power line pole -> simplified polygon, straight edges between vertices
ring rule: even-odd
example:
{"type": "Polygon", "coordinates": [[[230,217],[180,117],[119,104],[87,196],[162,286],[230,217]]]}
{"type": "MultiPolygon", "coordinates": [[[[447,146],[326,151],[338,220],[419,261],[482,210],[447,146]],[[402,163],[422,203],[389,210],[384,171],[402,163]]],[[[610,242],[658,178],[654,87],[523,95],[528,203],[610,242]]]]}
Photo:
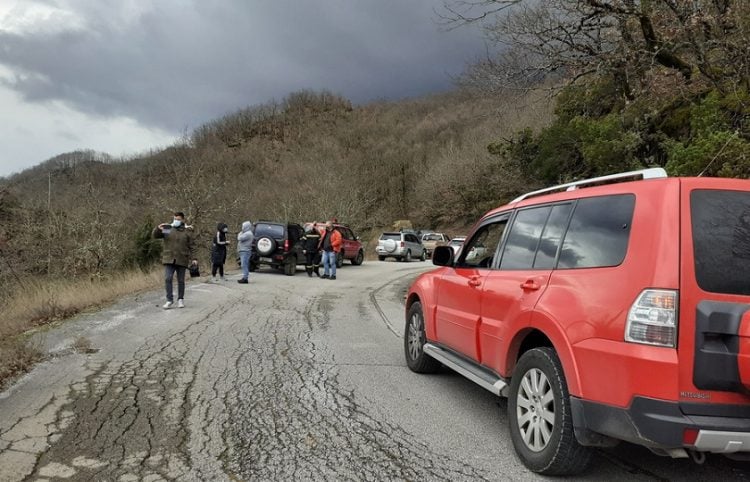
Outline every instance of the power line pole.
{"type": "Polygon", "coordinates": [[[51,172],[48,172],[48,228],[48,252],[47,273],[48,278],[51,273],[51,229],[52,225],[51,220],[51,172]]]}

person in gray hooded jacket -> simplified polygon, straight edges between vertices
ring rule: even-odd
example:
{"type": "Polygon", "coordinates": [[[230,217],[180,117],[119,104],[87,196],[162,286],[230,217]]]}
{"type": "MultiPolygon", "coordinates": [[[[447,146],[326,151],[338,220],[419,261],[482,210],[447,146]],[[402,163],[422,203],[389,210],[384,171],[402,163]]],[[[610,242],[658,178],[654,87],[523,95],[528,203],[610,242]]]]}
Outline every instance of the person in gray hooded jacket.
{"type": "Polygon", "coordinates": [[[237,237],[238,243],[238,252],[240,257],[242,272],[242,278],[237,282],[240,283],[247,284],[249,275],[249,265],[252,252],[252,245],[254,237],[254,234],[252,230],[252,223],[248,221],[243,222],[241,230],[237,237]]]}

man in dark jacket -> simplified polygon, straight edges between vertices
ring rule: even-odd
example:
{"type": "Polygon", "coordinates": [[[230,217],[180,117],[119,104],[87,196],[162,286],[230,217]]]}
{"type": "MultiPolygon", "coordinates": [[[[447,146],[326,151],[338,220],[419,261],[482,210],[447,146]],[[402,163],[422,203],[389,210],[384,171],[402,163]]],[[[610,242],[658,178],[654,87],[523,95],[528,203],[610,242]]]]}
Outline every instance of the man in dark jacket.
{"type": "Polygon", "coordinates": [[[212,268],[212,277],[214,281],[216,280],[217,270],[222,281],[225,281],[224,274],[224,265],[226,261],[227,247],[231,242],[227,239],[228,226],[224,223],[219,223],[212,242],[211,256],[212,268]]]}
{"type": "Polygon", "coordinates": [[[185,224],[184,213],[175,211],[173,222],[161,224],[155,228],[152,234],[154,238],[163,239],[162,263],[165,268],[165,276],[166,302],[163,306],[164,310],[173,307],[173,278],[175,273],[177,274],[178,288],[178,297],[177,304],[178,308],[184,308],[185,278],[185,272],[188,266],[192,264],[198,265],[194,255],[194,237],[192,228],[188,229],[185,224]]]}
{"type": "Polygon", "coordinates": [[[319,267],[319,256],[318,256],[321,237],[315,225],[313,224],[305,227],[305,234],[303,238],[304,244],[304,253],[306,258],[305,269],[309,277],[312,277],[313,271],[320,278],[319,267]]]}

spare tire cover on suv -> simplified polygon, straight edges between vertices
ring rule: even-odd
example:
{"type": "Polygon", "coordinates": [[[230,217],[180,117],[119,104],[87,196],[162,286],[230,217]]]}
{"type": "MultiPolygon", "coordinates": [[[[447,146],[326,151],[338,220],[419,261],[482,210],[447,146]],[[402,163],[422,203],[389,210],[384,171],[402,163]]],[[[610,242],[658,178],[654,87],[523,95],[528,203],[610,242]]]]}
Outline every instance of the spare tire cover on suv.
{"type": "Polygon", "coordinates": [[[275,249],[275,242],[272,238],[264,236],[258,239],[256,246],[258,253],[262,255],[268,255],[272,253],[275,249]]]}
{"type": "Polygon", "coordinates": [[[383,241],[383,245],[386,250],[386,251],[391,252],[395,251],[397,244],[395,240],[391,239],[387,239],[383,241]]]}

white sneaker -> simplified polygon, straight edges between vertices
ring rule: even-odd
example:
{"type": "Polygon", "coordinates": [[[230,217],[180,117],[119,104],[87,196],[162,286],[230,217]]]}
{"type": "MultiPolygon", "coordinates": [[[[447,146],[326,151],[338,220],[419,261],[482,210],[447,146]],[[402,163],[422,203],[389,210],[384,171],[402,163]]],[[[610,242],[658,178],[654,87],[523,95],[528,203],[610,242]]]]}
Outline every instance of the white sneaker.
{"type": "Polygon", "coordinates": [[[185,306],[184,301],[182,299],[178,299],[178,300],[177,304],[178,308],[184,308],[185,306]]]}
{"type": "Polygon", "coordinates": [[[169,301],[168,301],[163,305],[163,309],[169,309],[173,306],[173,302],[169,301]]]}

